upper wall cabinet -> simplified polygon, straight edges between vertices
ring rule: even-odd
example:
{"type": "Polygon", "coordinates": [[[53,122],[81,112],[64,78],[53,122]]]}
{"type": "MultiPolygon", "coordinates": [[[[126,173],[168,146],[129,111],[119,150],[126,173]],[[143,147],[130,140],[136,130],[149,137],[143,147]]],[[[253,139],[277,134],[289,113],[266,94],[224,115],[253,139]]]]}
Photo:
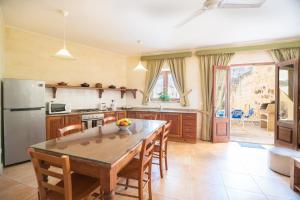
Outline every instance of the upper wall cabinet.
{"type": "Polygon", "coordinates": [[[276,66],[276,106],[275,111],[276,115],[275,132],[275,144],[280,146],[284,146],[289,148],[298,149],[298,131],[300,115],[299,102],[300,98],[299,97],[299,64],[297,60],[292,60],[279,63],[276,66]]]}

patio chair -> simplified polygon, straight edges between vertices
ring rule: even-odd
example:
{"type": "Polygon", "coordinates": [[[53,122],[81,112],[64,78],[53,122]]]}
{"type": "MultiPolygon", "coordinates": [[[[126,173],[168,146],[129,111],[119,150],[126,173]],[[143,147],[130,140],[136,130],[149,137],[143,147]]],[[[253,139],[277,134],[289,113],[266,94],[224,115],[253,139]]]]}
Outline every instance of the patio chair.
{"type": "Polygon", "coordinates": [[[231,118],[232,122],[234,120],[240,122],[238,123],[243,123],[242,119],[244,114],[244,111],[241,109],[233,109],[231,112],[231,118]]]}

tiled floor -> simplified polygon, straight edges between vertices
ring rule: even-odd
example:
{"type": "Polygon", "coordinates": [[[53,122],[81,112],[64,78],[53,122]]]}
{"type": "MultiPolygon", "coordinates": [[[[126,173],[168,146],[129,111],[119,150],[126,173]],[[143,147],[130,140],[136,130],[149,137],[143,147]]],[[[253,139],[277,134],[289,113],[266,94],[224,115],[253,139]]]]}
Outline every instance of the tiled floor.
{"type": "MultiPolygon", "coordinates": [[[[222,144],[215,144],[200,142],[194,145],[190,144],[177,143],[169,142],[169,169],[164,178],[160,179],[157,165],[153,167],[153,200],[164,200],[259,200],[300,200],[300,196],[289,188],[289,178],[276,174],[267,168],[267,150],[263,149],[243,148],[236,143],[222,144]]],[[[4,175],[0,177],[0,200],[10,200],[19,199],[26,200],[37,199],[35,177],[30,163],[26,163],[20,165],[7,168],[4,171],[4,175]]],[[[129,199],[127,198],[117,196],[117,199],[129,199]]],[[[118,188],[118,190],[123,190],[123,188],[118,188]]],[[[134,192],[128,189],[128,192],[134,192]]]]}
{"type": "Polygon", "coordinates": [[[274,144],[274,132],[272,131],[267,131],[266,128],[260,128],[260,126],[253,123],[246,123],[244,127],[243,128],[241,124],[233,124],[230,128],[230,141],[247,142],[253,143],[268,144],[274,144]]]}

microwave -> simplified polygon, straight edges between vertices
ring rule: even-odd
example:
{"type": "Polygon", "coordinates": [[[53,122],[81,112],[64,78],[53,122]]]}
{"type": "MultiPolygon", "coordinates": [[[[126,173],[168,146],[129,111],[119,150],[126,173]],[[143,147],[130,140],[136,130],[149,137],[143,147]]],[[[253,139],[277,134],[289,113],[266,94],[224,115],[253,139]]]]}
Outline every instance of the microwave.
{"type": "Polygon", "coordinates": [[[53,114],[66,113],[70,113],[71,111],[71,107],[70,105],[65,103],[56,102],[50,101],[52,102],[49,102],[47,107],[48,111],[49,114],[53,114]]]}

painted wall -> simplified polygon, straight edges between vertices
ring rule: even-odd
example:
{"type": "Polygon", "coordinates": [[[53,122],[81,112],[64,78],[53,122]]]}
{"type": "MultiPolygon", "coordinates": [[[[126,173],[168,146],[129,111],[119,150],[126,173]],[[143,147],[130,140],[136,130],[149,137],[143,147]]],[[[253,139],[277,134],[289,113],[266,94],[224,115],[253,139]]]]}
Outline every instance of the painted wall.
{"type": "MultiPolygon", "coordinates": [[[[4,66],[4,20],[2,12],[2,8],[0,6],[0,80],[2,79],[4,66]]],[[[0,124],[0,174],[2,174],[2,151],[1,142],[2,136],[1,138],[2,133],[1,132],[2,128],[1,127],[1,122],[0,124]]],[[[1,87],[0,89],[0,101],[1,99],[1,87]]],[[[0,111],[1,109],[1,101],[0,103],[0,111]]],[[[1,121],[1,114],[0,116],[0,123],[1,121]]]]}
{"type": "MultiPolygon", "coordinates": [[[[29,32],[12,27],[5,27],[5,34],[6,67],[4,71],[4,78],[28,79],[43,80],[47,83],[56,83],[62,81],[69,83],[71,85],[78,85],[81,83],[86,82],[92,85],[99,82],[106,86],[113,84],[118,87],[122,86],[126,86],[127,78],[127,58],[122,55],[94,48],[75,43],[66,42],[68,48],[75,58],[75,60],[65,60],[53,56],[62,46],[62,40],[44,35],[36,33],[29,32]]],[[[82,90],[70,90],[58,89],[56,101],[70,102],[73,109],[84,108],[96,108],[100,102],[110,102],[112,98],[116,100],[118,105],[121,106],[126,104],[126,99],[120,99],[120,93],[107,91],[103,93],[103,98],[100,100],[96,91],[82,90]]],[[[46,101],[53,100],[51,90],[47,88],[46,93],[46,101]]]]}

